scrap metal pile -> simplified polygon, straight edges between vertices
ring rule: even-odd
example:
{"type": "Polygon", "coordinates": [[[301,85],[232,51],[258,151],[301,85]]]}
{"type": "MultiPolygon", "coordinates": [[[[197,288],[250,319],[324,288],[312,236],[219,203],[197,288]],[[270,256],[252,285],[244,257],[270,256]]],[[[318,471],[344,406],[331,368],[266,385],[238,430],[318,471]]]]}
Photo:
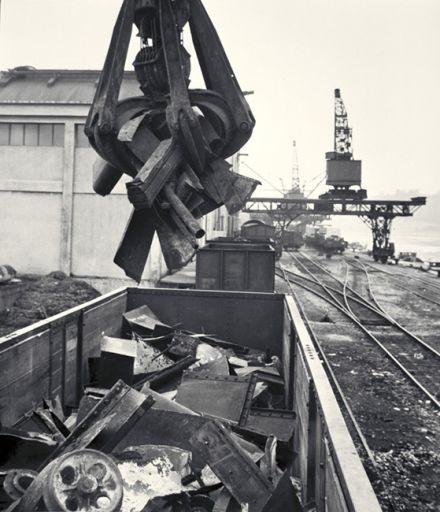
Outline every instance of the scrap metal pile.
{"type": "Polygon", "coordinates": [[[204,232],[198,219],[224,204],[231,215],[241,210],[259,182],[232,172],[225,159],[237,152],[251,136],[255,121],[234,74],[216,31],[200,0],[125,0],[115,25],[110,45],[84,131],[100,158],[95,167],[94,191],[102,195],[108,195],[125,172],[134,179],[126,184],[128,197],[134,208],[114,260],[130,277],[140,281],[155,232],[157,232],[166,264],[170,270],[181,268],[193,255],[204,232]],[[142,47],[133,63],[143,95],[118,101],[133,23],[137,26],[142,47]],[[182,43],[183,29],[187,22],[207,89],[189,89],[190,57],[182,43]]]}
{"type": "Polygon", "coordinates": [[[298,486],[291,476],[292,442],[295,425],[295,413],[286,408],[287,399],[282,367],[276,356],[217,338],[213,335],[196,333],[162,323],[146,305],[124,314],[121,338],[102,336],[99,357],[90,357],[88,369],[90,386],[86,387],[78,408],[70,411],[68,417],[57,399],[31,411],[14,429],[0,429],[0,483],[0,507],[11,512],[51,511],[168,512],[299,511],[298,486]]]}

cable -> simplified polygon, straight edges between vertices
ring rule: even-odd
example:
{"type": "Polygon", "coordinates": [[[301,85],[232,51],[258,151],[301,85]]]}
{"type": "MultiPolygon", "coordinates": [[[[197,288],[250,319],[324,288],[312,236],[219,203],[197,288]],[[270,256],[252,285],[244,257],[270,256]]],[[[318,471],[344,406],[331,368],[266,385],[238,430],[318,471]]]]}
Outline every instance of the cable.
{"type": "Polygon", "coordinates": [[[254,169],[251,167],[245,162],[241,161],[240,164],[245,166],[253,172],[264,181],[269,185],[271,186],[271,188],[283,194],[284,196],[284,191],[281,190],[272,183],[265,178],[254,169]]]}
{"type": "Polygon", "coordinates": [[[326,174],[326,171],[323,171],[319,173],[312,178],[308,180],[307,179],[304,183],[304,185],[313,183],[312,182],[326,174]]]}
{"type": "Polygon", "coordinates": [[[321,184],[326,178],[326,174],[317,184],[307,195],[306,197],[308,198],[321,184]]]}
{"type": "MultiPolygon", "coordinates": [[[[284,197],[285,192],[277,187],[263,176],[245,162],[241,161],[240,164],[245,166],[259,177],[269,185],[270,185],[272,190],[275,190],[283,194],[284,197]]],[[[316,185],[306,196],[306,197],[310,197],[310,196],[322,183],[326,178],[326,174],[325,172],[321,172],[310,180],[308,182],[312,182],[322,176],[323,176],[319,182],[316,185]]]]}

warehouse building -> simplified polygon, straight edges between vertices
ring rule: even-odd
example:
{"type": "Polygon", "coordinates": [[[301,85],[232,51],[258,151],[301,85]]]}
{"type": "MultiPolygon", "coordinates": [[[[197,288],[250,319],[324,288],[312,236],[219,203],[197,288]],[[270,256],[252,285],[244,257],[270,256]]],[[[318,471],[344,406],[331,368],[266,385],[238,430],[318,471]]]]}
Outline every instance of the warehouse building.
{"type": "MultiPolygon", "coordinates": [[[[126,196],[124,179],[117,185],[111,195],[104,198],[94,193],[92,188],[93,170],[96,155],[84,134],[85,120],[94,95],[100,72],[92,70],[38,70],[27,66],[0,73],[0,213],[2,221],[2,234],[0,246],[0,263],[10,263],[21,273],[45,273],[55,270],[61,270],[69,275],[92,278],[125,278],[123,271],[113,263],[113,257],[123,233],[131,208],[126,196]]],[[[157,238],[154,243],[142,278],[155,283],[166,270],[157,238]]],[[[204,220],[207,237],[226,236],[228,221],[226,210],[222,207],[204,220]]],[[[125,72],[120,98],[139,95],[140,91],[133,72],[125,72]]]]}

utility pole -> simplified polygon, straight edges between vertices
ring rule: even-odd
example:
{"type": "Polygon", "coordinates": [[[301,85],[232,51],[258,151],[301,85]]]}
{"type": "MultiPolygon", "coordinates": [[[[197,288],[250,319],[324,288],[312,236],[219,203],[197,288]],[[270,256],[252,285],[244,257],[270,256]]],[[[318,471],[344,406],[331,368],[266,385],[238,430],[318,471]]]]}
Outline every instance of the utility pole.
{"type": "MultiPolygon", "coordinates": [[[[239,211],[238,213],[228,216],[229,221],[228,222],[228,229],[227,236],[234,236],[235,231],[237,231],[239,226],[240,221],[239,216],[239,211]]],[[[240,175],[240,158],[248,155],[247,153],[243,153],[237,152],[231,158],[232,167],[232,171],[240,175]]]]}

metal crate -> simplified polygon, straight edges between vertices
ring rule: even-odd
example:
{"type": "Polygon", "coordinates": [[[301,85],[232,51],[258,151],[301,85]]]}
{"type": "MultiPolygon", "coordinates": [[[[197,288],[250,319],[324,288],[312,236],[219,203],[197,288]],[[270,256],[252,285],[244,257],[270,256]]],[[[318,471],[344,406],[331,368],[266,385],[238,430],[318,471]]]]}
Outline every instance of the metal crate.
{"type": "Polygon", "coordinates": [[[196,288],[214,290],[234,290],[266,292],[274,292],[275,249],[269,244],[245,243],[223,243],[211,242],[198,251],[196,262],[196,288]]]}

